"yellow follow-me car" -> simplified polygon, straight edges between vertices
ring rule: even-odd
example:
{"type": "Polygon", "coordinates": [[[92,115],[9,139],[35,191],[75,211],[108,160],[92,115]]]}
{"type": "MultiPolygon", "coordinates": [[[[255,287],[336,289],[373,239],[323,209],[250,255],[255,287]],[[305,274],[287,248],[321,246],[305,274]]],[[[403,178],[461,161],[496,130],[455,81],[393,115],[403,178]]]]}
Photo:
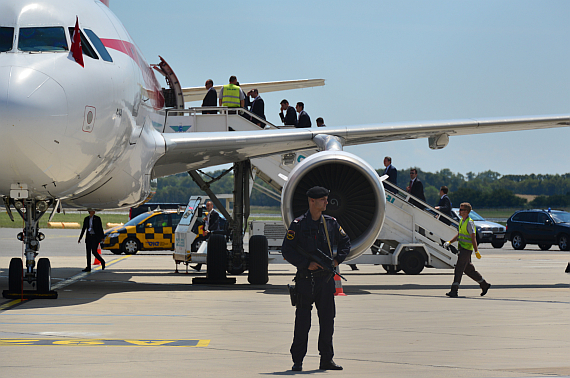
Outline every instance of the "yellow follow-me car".
{"type": "Polygon", "coordinates": [[[135,254],[141,250],[174,250],[174,232],[183,214],[175,210],[159,210],[151,212],[147,212],[139,215],[132,219],[122,226],[114,227],[106,231],[104,241],[101,245],[101,249],[109,250],[115,254],[135,254]]]}

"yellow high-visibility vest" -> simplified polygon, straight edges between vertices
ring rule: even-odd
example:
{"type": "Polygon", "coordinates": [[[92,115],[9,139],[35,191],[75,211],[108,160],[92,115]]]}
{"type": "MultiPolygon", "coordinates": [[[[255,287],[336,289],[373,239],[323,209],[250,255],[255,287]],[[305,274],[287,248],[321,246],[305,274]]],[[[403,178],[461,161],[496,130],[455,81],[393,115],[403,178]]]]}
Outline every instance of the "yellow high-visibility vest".
{"type": "MultiPolygon", "coordinates": [[[[470,221],[472,221],[473,220],[469,217],[464,221],[462,218],[459,223],[459,233],[458,240],[459,246],[465,249],[472,250],[474,249],[471,237],[467,230],[467,226],[470,221]]],[[[476,229],[474,225],[473,228],[473,233],[476,234],[476,229]]]]}
{"type": "Polygon", "coordinates": [[[223,88],[222,106],[229,107],[241,107],[240,96],[240,87],[230,83],[231,84],[224,85],[223,88]]]}

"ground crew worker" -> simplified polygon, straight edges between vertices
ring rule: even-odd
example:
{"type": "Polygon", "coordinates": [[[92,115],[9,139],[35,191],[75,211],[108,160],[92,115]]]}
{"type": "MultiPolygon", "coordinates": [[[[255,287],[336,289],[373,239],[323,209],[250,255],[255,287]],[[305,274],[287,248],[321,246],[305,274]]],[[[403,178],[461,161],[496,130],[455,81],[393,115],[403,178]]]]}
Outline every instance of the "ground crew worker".
{"type": "Polygon", "coordinates": [[[467,276],[478,282],[482,290],[481,296],[485,295],[491,286],[491,284],[487,283],[477,271],[471,261],[471,256],[474,249],[477,257],[480,258],[476,238],[476,228],[474,223],[469,214],[473,207],[468,203],[461,203],[459,213],[462,219],[460,220],[458,233],[453,239],[443,244],[446,249],[450,244],[458,240],[459,249],[458,258],[454,273],[454,281],[451,287],[451,291],[445,294],[450,297],[458,297],[458,290],[464,271],[467,276]]]}
{"type": "Polygon", "coordinates": [[[298,294],[297,298],[294,334],[293,342],[290,350],[294,364],[292,370],[301,372],[303,360],[307,351],[308,336],[311,324],[311,316],[312,304],[315,303],[319,320],[319,332],[318,347],[320,355],[320,370],[342,370],[342,367],[333,362],[333,343],[332,338],[334,330],[335,304],[334,300],[335,286],[332,274],[322,269],[322,266],[299,252],[300,247],[308,254],[318,253],[316,248],[334,258],[333,263],[335,267],[342,263],[350,251],[350,240],[335,218],[321,214],[326,208],[329,190],[316,186],[307,191],[309,210],[303,215],[297,218],[292,222],[284,239],[282,247],[282,255],[288,262],[297,267],[295,279],[298,294]],[[332,248],[337,245],[337,254],[333,257],[332,248]]]}
{"type": "Polygon", "coordinates": [[[231,108],[244,107],[245,97],[243,92],[237,84],[237,80],[236,76],[231,76],[229,80],[229,84],[223,86],[220,91],[219,98],[219,106],[229,107],[231,108]]]}

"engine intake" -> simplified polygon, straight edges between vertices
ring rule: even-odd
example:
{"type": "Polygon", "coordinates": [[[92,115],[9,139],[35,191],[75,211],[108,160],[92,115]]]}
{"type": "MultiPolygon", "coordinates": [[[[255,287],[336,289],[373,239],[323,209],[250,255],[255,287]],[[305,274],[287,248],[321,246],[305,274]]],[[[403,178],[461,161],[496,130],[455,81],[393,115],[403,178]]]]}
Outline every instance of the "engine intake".
{"type": "Polygon", "coordinates": [[[376,172],[370,165],[360,158],[352,154],[341,151],[323,151],[310,156],[297,165],[291,172],[282,191],[282,216],[287,225],[308,210],[307,190],[314,186],[322,186],[330,190],[326,214],[335,217],[350,238],[352,247],[347,260],[355,258],[359,256],[374,243],[380,232],[384,221],[386,204],[384,189],[376,172]]]}

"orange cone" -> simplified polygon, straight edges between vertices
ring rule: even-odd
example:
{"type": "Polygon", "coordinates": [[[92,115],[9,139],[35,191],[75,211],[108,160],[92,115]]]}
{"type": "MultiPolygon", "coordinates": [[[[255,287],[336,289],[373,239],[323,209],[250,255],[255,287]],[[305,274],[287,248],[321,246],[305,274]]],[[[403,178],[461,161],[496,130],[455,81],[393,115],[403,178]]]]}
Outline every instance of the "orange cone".
{"type": "Polygon", "coordinates": [[[345,296],[347,295],[343,292],[341,278],[337,275],[335,273],[334,277],[335,285],[335,292],[334,296],[345,296]]]}
{"type": "MultiPolygon", "coordinates": [[[[95,258],[95,260],[93,264],[94,265],[101,265],[101,262],[97,259],[99,258],[95,258]]],[[[98,246],[97,252],[100,256],[101,254],[101,249],[99,244],[98,246]]]]}

